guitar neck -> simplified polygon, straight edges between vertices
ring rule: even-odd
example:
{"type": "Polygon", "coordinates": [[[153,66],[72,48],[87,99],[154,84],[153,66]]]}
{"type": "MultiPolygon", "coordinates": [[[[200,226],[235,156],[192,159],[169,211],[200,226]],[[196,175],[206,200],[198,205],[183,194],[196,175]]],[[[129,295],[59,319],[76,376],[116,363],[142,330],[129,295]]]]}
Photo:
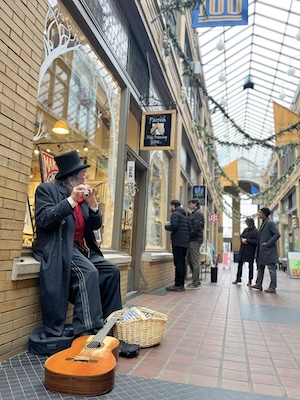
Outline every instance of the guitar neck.
{"type": "Polygon", "coordinates": [[[101,344],[104,339],[112,328],[118,319],[117,317],[112,317],[99,331],[95,336],[93,339],[93,342],[98,342],[101,344]]]}

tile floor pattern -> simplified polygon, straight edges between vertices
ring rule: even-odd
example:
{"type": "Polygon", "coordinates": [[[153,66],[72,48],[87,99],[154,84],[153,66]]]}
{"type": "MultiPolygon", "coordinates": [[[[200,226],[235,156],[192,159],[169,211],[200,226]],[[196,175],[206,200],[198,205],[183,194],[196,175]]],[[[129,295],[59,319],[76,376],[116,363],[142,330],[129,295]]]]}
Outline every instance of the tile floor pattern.
{"type": "MultiPolygon", "coordinates": [[[[162,289],[150,294],[139,294],[128,298],[128,305],[139,305],[168,314],[168,319],[164,337],[160,345],[146,349],[142,349],[139,356],[132,359],[120,358],[117,365],[115,387],[109,394],[96,397],[86,397],[86,399],[105,399],[118,400],[156,399],[255,400],[300,399],[300,279],[289,279],[284,271],[278,271],[278,290],[276,294],[268,294],[246,287],[247,269],[244,265],[244,283],[233,286],[236,270],[236,264],[230,269],[218,268],[218,283],[211,283],[209,273],[204,280],[200,289],[176,293],[162,289]]],[[[37,356],[26,352],[0,364],[0,400],[63,399],[85,399],[84,397],[76,397],[52,393],[46,390],[43,385],[44,374],[43,367],[46,356],[37,356]]],[[[269,283],[269,274],[266,270],[265,285],[269,283]]]]}

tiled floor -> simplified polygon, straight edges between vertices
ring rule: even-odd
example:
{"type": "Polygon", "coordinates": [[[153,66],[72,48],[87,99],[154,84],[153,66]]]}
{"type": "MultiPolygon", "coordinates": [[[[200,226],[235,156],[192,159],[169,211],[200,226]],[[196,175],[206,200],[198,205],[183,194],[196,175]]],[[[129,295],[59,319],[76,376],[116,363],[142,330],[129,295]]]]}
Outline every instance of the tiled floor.
{"type": "MultiPolygon", "coordinates": [[[[134,359],[120,358],[117,365],[115,388],[106,395],[91,398],[98,399],[184,399],[223,400],[229,399],[248,400],[277,399],[281,398],[300,399],[300,280],[288,278],[285,272],[278,270],[278,290],[276,294],[260,292],[246,286],[247,269],[245,265],[244,282],[239,285],[233,285],[236,269],[235,265],[230,269],[219,268],[217,283],[210,283],[210,273],[205,277],[199,290],[188,290],[179,293],[169,292],[162,289],[150,294],[141,294],[129,298],[128,305],[139,305],[168,314],[165,336],[159,346],[141,350],[140,355],[134,359]]],[[[0,365],[0,399],[6,400],[29,399],[73,399],[84,398],[55,394],[47,391],[43,385],[43,364],[46,357],[24,353],[5,362],[0,365]]],[[[267,288],[270,276],[266,270],[265,283],[267,288]]]]}

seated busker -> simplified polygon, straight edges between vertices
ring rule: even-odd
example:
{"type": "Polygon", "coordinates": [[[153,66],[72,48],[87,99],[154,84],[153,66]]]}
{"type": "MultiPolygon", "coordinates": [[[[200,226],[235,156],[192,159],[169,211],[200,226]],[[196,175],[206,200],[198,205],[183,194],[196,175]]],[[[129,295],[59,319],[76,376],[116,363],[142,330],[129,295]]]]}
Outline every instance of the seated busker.
{"type": "Polygon", "coordinates": [[[40,292],[43,322],[45,331],[47,337],[63,336],[69,300],[74,305],[73,320],[74,337],[95,334],[103,327],[105,318],[112,312],[122,308],[120,289],[120,273],[118,267],[105,259],[98,245],[93,231],[99,229],[102,224],[102,217],[96,199],[96,189],[86,184],[86,169],[91,166],[82,163],[77,151],[72,151],[55,157],[59,171],[54,182],[46,182],[38,186],[35,196],[35,206],[36,238],[33,244],[33,255],[41,263],[40,274],[40,292]]]}

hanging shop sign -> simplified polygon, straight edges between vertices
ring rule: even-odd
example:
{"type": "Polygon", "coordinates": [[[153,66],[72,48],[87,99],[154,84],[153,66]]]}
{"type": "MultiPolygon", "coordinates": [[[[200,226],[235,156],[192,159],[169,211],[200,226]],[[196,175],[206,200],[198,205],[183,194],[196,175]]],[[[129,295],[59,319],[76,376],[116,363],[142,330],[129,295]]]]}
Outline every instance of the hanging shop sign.
{"type": "Polygon", "coordinates": [[[248,0],[207,0],[193,11],[192,16],[192,28],[196,28],[216,26],[223,26],[246,25],[248,24],[248,0]]]}
{"type": "Polygon", "coordinates": [[[264,196],[262,195],[258,195],[260,196],[256,196],[252,198],[252,205],[264,205],[264,196]]]}
{"type": "Polygon", "coordinates": [[[175,123],[176,110],[167,110],[166,111],[150,112],[143,112],[142,116],[141,135],[141,143],[140,150],[170,150],[174,149],[175,123]]]}
{"type": "Polygon", "coordinates": [[[195,198],[199,200],[200,205],[205,205],[206,191],[206,190],[205,186],[193,186],[193,198],[195,198]]]}

